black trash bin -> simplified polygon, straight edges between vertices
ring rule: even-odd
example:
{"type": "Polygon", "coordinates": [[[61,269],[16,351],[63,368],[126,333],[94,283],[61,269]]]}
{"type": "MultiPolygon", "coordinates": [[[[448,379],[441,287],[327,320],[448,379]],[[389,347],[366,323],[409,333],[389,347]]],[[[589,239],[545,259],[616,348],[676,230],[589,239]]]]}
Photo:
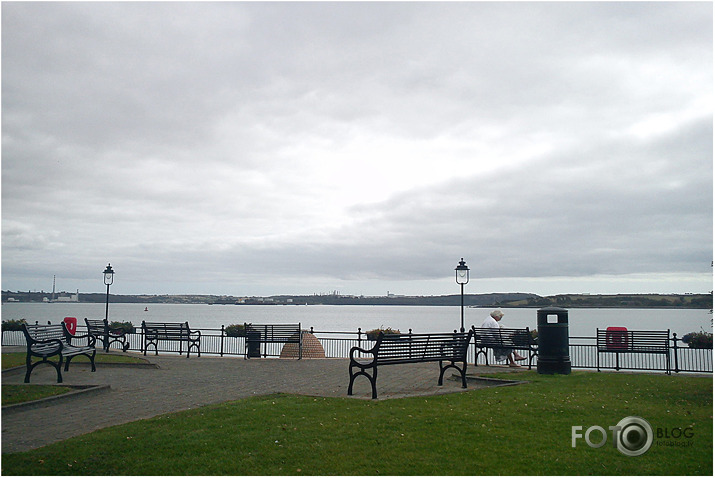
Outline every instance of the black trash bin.
{"type": "Polygon", "coordinates": [[[260,358],[260,342],[261,336],[260,332],[256,331],[249,331],[246,335],[247,346],[248,350],[248,357],[255,357],[260,358]]]}
{"type": "Polygon", "coordinates": [[[556,307],[546,307],[537,311],[538,338],[538,351],[537,370],[539,374],[570,374],[571,370],[571,365],[569,349],[568,314],[568,310],[556,307]],[[548,323],[548,317],[554,315],[557,317],[557,322],[548,323]]]}

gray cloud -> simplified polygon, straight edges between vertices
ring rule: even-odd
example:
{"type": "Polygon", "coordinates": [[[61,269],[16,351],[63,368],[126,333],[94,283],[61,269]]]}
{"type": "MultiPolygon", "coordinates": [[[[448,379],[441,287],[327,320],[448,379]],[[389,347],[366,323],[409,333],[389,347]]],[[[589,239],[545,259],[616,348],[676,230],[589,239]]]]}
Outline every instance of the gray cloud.
{"type": "Polygon", "coordinates": [[[641,273],[663,278],[662,290],[680,290],[672,274],[690,274],[708,291],[712,242],[712,7],[702,3],[16,3],[2,4],[3,127],[2,164],[3,288],[40,288],[54,272],[80,287],[93,289],[96,270],[109,260],[125,273],[127,292],[198,291],[274,293],[335,283],[385,290],[395,281],[440,281],[462,255],[474,264],[474,275],[484,279],[625,276],[641,273]]]}

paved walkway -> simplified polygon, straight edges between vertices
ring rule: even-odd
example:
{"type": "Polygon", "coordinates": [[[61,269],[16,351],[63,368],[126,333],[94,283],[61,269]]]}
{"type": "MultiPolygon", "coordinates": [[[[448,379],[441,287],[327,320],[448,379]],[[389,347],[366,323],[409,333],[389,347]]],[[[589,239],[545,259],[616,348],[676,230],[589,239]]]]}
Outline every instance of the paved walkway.
{"type": "MultiPolygon", "coordinates": [[[[69,371],[62,374],[66,385],[110,385],[108,392],[82,396],[68,401],[50,402],[45,406],[2,413],[2,453],[24,451],[110,426],[186,409],[254,396],[280,392],[315,396],[346,397],[349,379],[347,359],[251,359],[203,356],[188,358],[169,353],[157,356],[146,356],[147,360],[159,368],[120,367],[97,364],[97,371],[92,373],[88,364],[71,364],[69,371]],[[41,429],[27,425],[32,423],[44,423],[41,429]]],[[[377,384],[379,399],[461,392],[461,380],[446,380],[442,388],[436,385],[439,371],[436,363],[381,367],[377,384]]],[[[32,384],[56,384],[56,370],[47,364],[34,369],[31,378],[32,384]]],[[[359,376],[354,385],[354,398],[369,400],[372,394],[367,378],[359,376]]],[[[23,369],[2,374],[2,384],[23,383],[24,373],[23,369]]],[[[488,385],[469,381],[467,391],[488,385]]],[[[470,375],[484,368],[469,366],[470,375]]]]}

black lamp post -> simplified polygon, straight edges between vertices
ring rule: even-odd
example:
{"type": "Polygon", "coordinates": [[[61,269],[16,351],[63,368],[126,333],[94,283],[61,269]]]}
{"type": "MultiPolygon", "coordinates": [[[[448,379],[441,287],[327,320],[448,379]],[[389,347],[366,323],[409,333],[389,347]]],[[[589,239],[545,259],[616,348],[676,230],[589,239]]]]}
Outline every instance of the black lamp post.
{"type": "Polygon", "coordinates": [[[461,287],[461,326],[460,330],[462,333],[465,331],[464,324],[464,285],[469,282],[469,269],[462,258],[459,263],[459,264],[455,269],[456,277],[456,281],[461,287]]]}
{"type": "Polygon", "coordinates": [[[106,303],[105,318],[108,320],[109,293],[110,285],[112,285],[114,272],[110,263],[103,272],[104,278],[104,282],[107,287],[106,303]]]}

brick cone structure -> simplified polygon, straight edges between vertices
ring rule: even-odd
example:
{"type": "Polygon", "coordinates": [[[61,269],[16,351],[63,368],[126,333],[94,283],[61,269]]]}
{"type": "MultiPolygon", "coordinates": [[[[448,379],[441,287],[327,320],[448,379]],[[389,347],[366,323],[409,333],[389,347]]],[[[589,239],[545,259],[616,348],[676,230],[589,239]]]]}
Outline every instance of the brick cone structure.
{"type": "MultiPolygon", "coordinates": [[[[302,353],[302,358],[325,358],[325,352],[323,347],[319,340],[311,333],[304,331],[302,333],[303,346],[302,353]]],[[[299,356],[299,344],[293,343],[286,343],[283,347],[280,354],[280,358],[292,358],[297,359],[299,356]]]]}

